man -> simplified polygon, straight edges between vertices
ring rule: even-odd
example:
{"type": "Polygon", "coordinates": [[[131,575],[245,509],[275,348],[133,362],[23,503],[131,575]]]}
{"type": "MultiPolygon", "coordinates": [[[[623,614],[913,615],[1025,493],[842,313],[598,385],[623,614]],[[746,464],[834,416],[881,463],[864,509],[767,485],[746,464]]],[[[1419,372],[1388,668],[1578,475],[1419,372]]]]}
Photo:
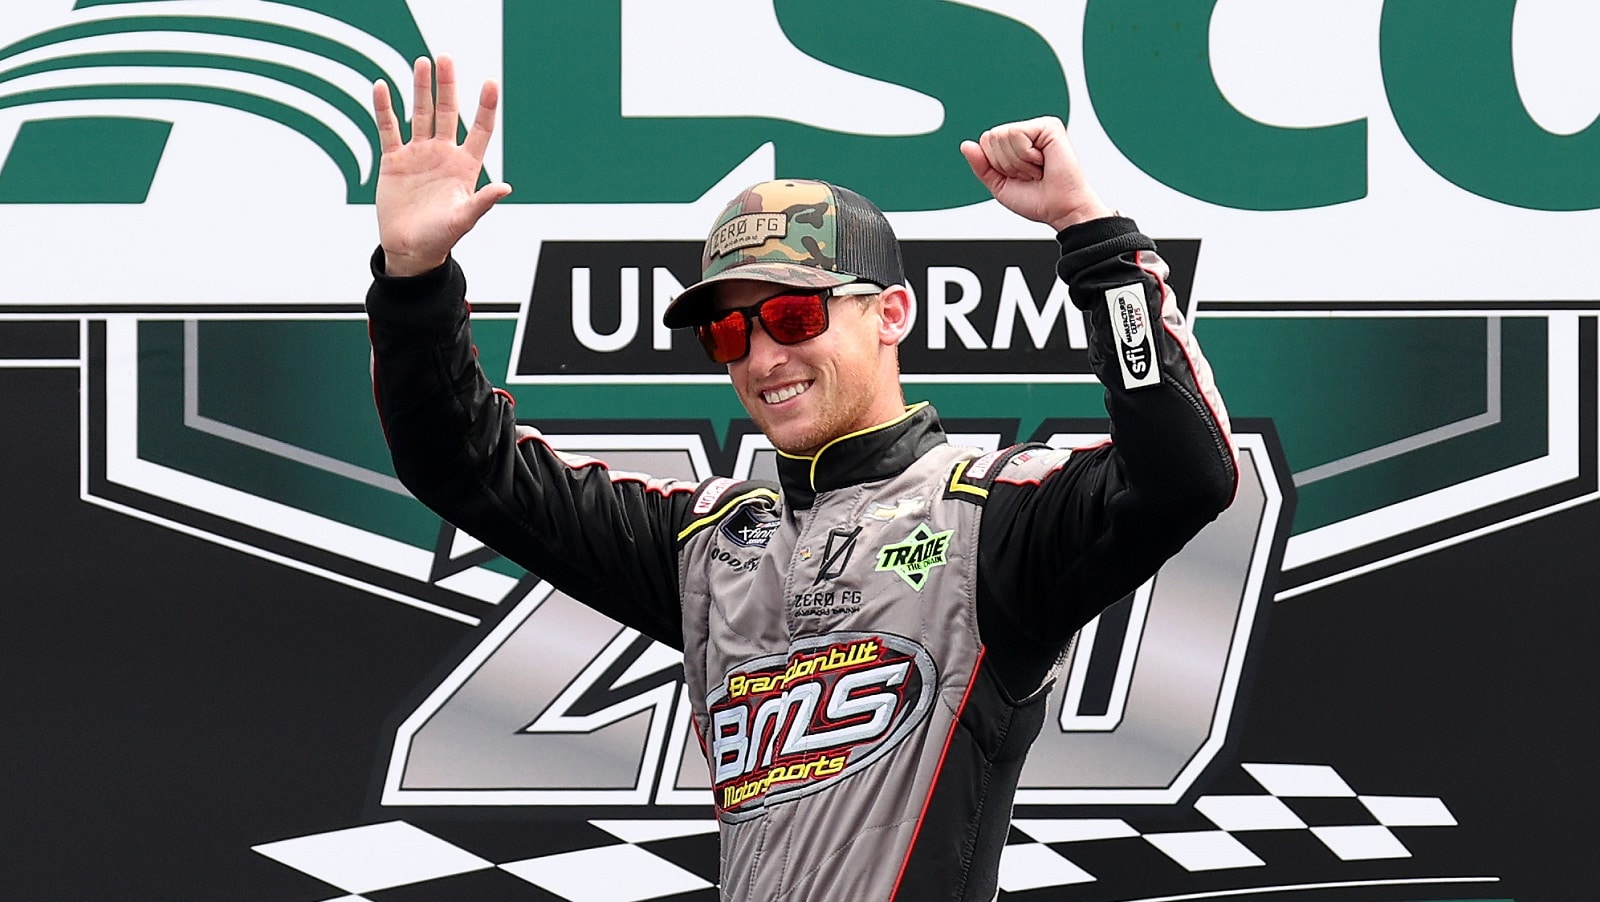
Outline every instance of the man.
{"type": "Polygon", "coordinates": [[[474,127],[458,147],[454,66],[440,57],[436,108],[429,61],[417,62],[412,140],[403,144],[385,85],[374,91],[383,153],[378,192],[380,239],[369,300],[376,397],[399,477],[438,513],[563,591],[683,653],[697,732],[707,755],[723,846],[721,890],[726,898],[768,900],[992,899],[1023,758],[1044,720],[1048,687],[1076,630],[1136,586],[1231,501],[1237,474],[1225,413],[1149,239],[1105,207],[1087,183],[1057,119],[1005,124],[959,148],[974,172],[1005,207],[1057,230],[1072,302],[1089,314],[1092,365],[1105,386],[1115,442],[1073,451],[1021,445],[988,454],[947,444],[931,406],[904,406],[896,352],[914,317],[896,240],[881,212],[849,189],[801,179],[764,182],[737,196],[712,227],[703,258],[704,277],[670,304],[666,324],[692,330],[713,360],[724,364],[743,406],[779,451],[779,484],[713,479],[698,484],[611,471],[602,462],[561,454],[513,416],[511,400],[487,383],[473,353],[463,277],[449,250],[510,186],[475,188],[498,97],[493,82],[484,86],[474,127]]]}

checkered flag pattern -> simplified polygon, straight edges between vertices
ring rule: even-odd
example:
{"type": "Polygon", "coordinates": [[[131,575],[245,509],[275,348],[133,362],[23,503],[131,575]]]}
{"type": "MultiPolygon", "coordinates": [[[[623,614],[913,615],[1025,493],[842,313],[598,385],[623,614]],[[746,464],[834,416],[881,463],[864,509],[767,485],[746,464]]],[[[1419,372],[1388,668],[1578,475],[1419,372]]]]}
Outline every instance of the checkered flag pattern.
{"type": "Polygon", "coordinates": [[[1122,819],[1021,819],[1014,822],[1013,841],[1002,856],[1000,879],[1001,890],[1009,893],[1097,881],[1092,869],[1074,858],[1074,848],[1100,840],[1140,839],[1188,873],[1264,867],[1267,863],[1240,837],[1272,831],[1299,831],[1314,837],[1333,858],[1346,862],[1412,857],[1393,828],[1456,826],[1456,820],[1440,798],[1359,795],[1331,766],[1290,764],[1244,764],[1244,769],[1264,793],[1200,796],[1193,808],[1208,824],[1201,829],[1142,831],[1122,819]],[[1291,801],[1341,798],[1357,802],[1367,815],[1362,823],[1313,825],[1294,810],[1291,801]]]}
{"type": "MultiPolygon", "coordinates": [[[[522,858],[478,852],[400,820],[257,845],[255,851],[326,884],[331,890],[325,902],[409,902],[465,898],[564,900],[574,902],[714,901],[716,825],[709,820],[590,820],[606,844],[522,858]]],[[[1098,882],[1095,861],[1105,862],[1108,840],[1118,861],[1136,861],[1151,853],[1191,874],[1263,867],[1267,862],[1245,842],[1258,835],[1290,832],[1312,837],[1330,861],[1354,862],[1411,857],[1396,829],[1455,826],[1457,821],[1438,798],[1360,795],[1330,766],[1292,764],[1244,764],[1243,768],[1260,792],[1201,796],[1194,804],[1197,829],[1144,831],[1121,818],[1020,819],[1014,822],[1012,841],[1004,850],[1000,871],[1001,895],[1098,882]],[[1366,812],[1360,823],[1314,824],[1294,810],[1302,801],[1341,799],[1349,812],[1366,812]]]]}
{"type": "Polygon", "coordinates": [[[477,899],[589,902],[641,902],[660,899],[676,902],[715,901],[716,823],[710,820],[590,821],[615,842],[540,856],[495,862],[406,822],[394,821],[259,845],[254,850],[346,893],[329,897],[327,902],[372,902],[477,899]],[[681,840],[703,840],[686,846],[681,840]]]}

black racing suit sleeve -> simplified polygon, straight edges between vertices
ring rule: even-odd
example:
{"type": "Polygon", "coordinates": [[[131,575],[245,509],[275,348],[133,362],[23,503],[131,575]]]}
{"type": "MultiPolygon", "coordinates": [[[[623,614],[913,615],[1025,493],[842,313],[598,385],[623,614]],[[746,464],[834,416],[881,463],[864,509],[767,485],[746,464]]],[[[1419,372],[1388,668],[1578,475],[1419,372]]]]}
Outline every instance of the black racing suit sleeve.
{"type": "Polygon", "coordinates": [[[1102,610],[1136,588],[1231,503],[1237,483],[1237,467],[1224,409],[1163,277],[1164,265],[1152,256],[1156,245],[1127,218],[1110,217],[1068,227],[1058,237],[1063,253],[1057,268],[1075,306],[1087,312],[1090,365],[1105,389],[1112,441],[1096,449],[1073,453],[1064,464],[1035,481],[995,480],[985,505],[979,543],[979,630],[1006,689],[1018,700],[1038,689],[1072,635],[1102,610]],[[1130,284],[1142,288],[1146,320],[1155,334],[1160,383],[1127,390],[1106,292],[1130,284]]]}
{"type": "Polygon", "coordinates": [[[453,259],[434,271],[406,279],[384,275],[381,248],[373,258],[374,280],[366,299],[376,405],[398,478],[419,500],[452,524],[579,601],[671,647],[682,648],[676,535],[695,485],[613,471],[599,461],[559,454],[533,430],[517,425],[511,397],[493,387],[480,366],[471,334],[465,277],[453,259]]]}

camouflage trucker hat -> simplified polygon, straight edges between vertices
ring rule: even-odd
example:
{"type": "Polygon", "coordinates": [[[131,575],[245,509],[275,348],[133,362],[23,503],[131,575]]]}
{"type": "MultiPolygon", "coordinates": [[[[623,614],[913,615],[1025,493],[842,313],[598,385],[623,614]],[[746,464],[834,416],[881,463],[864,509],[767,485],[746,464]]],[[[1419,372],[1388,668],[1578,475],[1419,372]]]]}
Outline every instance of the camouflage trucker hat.
{"type": "Polygon", "coordinates": [[[783,179],[755,184],[735,198],[721,213],[707,239],[702,256],[702,280],[683,291],[669,305],[662,320],[670,328],[688,327],[709,320],[715,283],[746,278],[800,288],[827,288],[863,280],[885,287],[906,282],[899,244],[886,218],[876,206],[856,192],[820,181],[783,179]]]}

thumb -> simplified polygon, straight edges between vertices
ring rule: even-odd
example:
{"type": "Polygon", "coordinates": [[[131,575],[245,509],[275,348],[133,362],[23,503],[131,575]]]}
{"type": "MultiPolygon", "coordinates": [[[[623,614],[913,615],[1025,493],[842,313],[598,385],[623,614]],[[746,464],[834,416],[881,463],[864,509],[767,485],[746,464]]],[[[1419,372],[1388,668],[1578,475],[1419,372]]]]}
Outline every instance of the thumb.
{"type": "Polygon", "coordinates": [[[465,215],[466,224],[469,229],[473,226],[498,202],[513,192],[510,184],[503,182],[495,182],[481,188],[471,197],[466,206],[465,215]]]}
{"type": "Polygon", "coordinates": [[[992,166],[986,153],[978,143],[967,139],[960,144],[960,151],[966,160],[974,175],[992,194],[997,192],[1005,180],[1005,176],[992,166]]]}

